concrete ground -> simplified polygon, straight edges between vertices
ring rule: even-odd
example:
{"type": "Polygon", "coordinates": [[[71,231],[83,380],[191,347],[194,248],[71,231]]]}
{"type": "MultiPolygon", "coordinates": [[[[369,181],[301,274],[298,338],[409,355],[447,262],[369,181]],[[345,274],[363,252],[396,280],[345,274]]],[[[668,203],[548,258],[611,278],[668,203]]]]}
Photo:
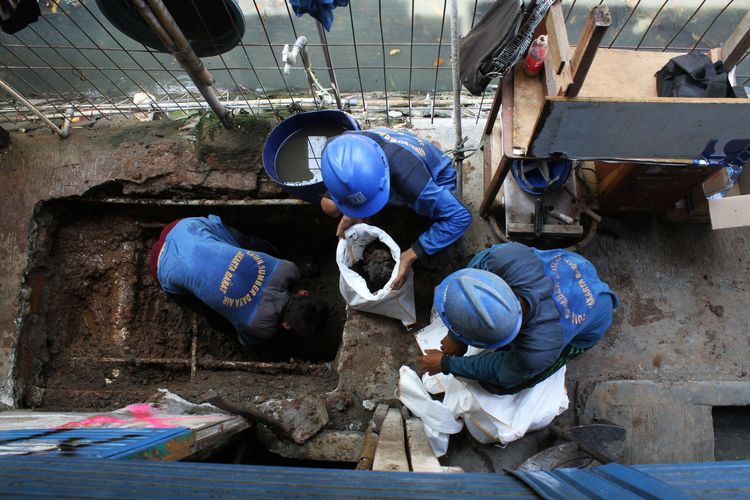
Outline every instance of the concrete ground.
{"type": "MultiPolygon", "coordinates": [[[[616,236],[600,234],[581,252],[595,264],[602,279],[608,282],[622,300],[611,329],[596,347],[570,363],[567,376],[572,408],[562,418],[568,423],[583,423],[598,416],[628,427],[627,460],[633,462],[682,461],[712,458],[706,449],[714,440],[710,406],[738,406],[750,404],[748,376],[750,310],[747,290],[750,280],[750,228],[713,231],[705,225],[667,224],[650,215],[607,219],[605,223],[616,236]]],[[[152,129],[139,138],[137,127],[119,142],[97,143],[87,131],[74,128],[69,139],[60,141],[41,129],[31,134],[13,133],[11,147],[0,153],[0,258],[0,403],[13,407],[13,366],[23,294],[22,281],[27,262],[33,209],[40,200],[83,194],[91,187],[124,178],[131,193],[157,182],[162,187],[179,186],[183,198],[193,190],[238,185],[248,179],[221,158],[219,166],[196,158],[189,145],[174,146],[152,129]]],[[[495,470],[519,465],[524,459],[552,442],[545,432],[533,434],[504,448],[478,445],[465,436],[453,440],[447,461],[470,470],[495,470]]],[[[480,151],[464,164],[464,201],[476,218],[465,239],[468,252],[476,252],[496,242],[488,224],[476,215],[482,195],[482,157],[480,151]]],[[[452,122],[448,119],[414,119],[412,131],[449,149],[453,144],[452,122]]],[[[370,394],[386,399],[393,394],[394,377],[368,381],[370,394]]],[[[465,118],[464,133],[475,146],[480,136],[483,123],[465,118]]],[[[395,365],[403,361],[404,353],[394,352],[385,363],[395,365]]],[[[262,188],[252,182],[245,188],[258,194],[262,188]]],[[[349,365],[356,365],[356,358],[349,358],[349,365]]],[[[387,333],[391,340],[401,334],[387,333]]],[[[357,332],[348,340],[356,343],[357,332]]]]}

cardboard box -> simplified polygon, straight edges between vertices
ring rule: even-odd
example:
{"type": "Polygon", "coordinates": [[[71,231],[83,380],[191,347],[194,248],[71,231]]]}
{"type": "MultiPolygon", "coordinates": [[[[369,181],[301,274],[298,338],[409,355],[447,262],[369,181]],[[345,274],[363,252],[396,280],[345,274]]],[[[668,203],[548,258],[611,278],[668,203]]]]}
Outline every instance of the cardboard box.
{"type": "Polygon", "coordinates": [[[708,200],[711,222],[713,230],[746,226],[750,226],[750,171],[750,162],[744,166],[743,171],[739,178],[737,183],[724,198],[708,200]]]}

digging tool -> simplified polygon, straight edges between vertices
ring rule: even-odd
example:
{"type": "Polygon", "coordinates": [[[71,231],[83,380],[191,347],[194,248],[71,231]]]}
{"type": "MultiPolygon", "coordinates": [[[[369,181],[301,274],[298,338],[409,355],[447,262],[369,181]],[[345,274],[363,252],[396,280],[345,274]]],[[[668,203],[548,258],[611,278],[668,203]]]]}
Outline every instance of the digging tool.
{"type": "Polygon", "coordinates": [[[563,429],[554,424],[549,426],[549,428],[553,435],[561,439],[577,444],[581,451],[586,453],[601,463],[606,464],[613,462],[615,460],[602,452],[592,447],[587,444],[581,439],[575,436],[568,431],[563,429]]]}
{"type": "Polygon", "coordinates": [[[291,438],[291,430],[281,422],[274,419],[263,413],[258,411],[253,408],[241,407],[230,402],[218,395],[210,396],[209,398],[204,400],[203,402],[211,404],[216,407],[227,412],[241,416],[252,421],[262,423],[268,427],[278,435],[285,437],[291,438]]]}

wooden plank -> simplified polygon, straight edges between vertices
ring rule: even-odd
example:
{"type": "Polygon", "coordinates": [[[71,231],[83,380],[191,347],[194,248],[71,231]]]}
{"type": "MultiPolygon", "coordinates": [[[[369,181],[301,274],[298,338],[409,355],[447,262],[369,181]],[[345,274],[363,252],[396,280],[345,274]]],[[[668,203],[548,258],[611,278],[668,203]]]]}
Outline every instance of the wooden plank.
{"type": "MultiPolygon", "coordinates": [[[[486,193],[489,187],[492,174],[492,162],[493,138],[493,134],[483,136],[483,144],[482,148],[483,154],[483,186],[482,193],[486,193]]],[[[493,132],[496,130],[494,127],[493,132]]],[[[498,130],[501,127],[497,127],[498,130]]]]}
{"type": "Polygon", "coordinates": [[[428,440],[424,430],[422,420],[418,418],[413,417],[406,419],[406,429],[411,466],[411,470],[415,472],[443,472],[442,467],[435,454],[428,440]]]}
{"type": "Polygon", "coordinates": [[[410,471],[405,449],[403,420],[398,409],[389,409],[381,430],[373,463],[373,471],[404,471],[406,472],[410,471]]]}
{"type": "Polygon", "coordinates": [[[571,61],[573,82],[564,92],[566,96],[571,97],[578,95],[587,75],[603,37],[611,23],[611,17],[607,6],[597,6],[592,9],[588,15],[571,61]]]}
{"type": "MultiPolygon", "coordinates": [[[[514,72],[510,70],[501,81],[503,98],[506,103],[512,103],[512,105],[501,106],[501,122],[503,134],[502,150],[504,154],[511,154],[513,147],[513,126],[515,113],[514,86],[514,72]]],[[[499,157],[499,155],[496,151],[496,156],[499,157]]]]}
{"type": "Polygon", "coordinates": [[[545,20],[548,38],[548,50],[547,59],[545,64],[551,64],[556,75],[559,88],[556,94],[560,94],[573,82],[570,55],[571,54],[561,2],[557,2],[550,7],[545,20]]]}
{"type": "Polygon", "coordinates": [[[750,12],[749,10],[740,22],[737,27],[727,40],[722,46],[722,56],[725,68],[729,70],[738,63],[750,48],[750,12]]]}
{"type": "Polygon", "coordinates": [[[544,106],[545,92],[540,78],[527,76],[523,70],[522,66],[518,65],[514,70],[513,101],[513,133],[512,154],[522,156],[526,154],[529,147],[530,140],[534,129],[544,106]]]}
{"type": "Polygon", "coordinates": [[[502,155],[491,181],[489,189],[485,193],[480,209],[480,216],[485,217],[488,215],[494,201],[509,171],[512,164],[512,160],[506,156],[502,155]]]}
{"type": "Polygon", "coordinates": [[[528,155],[543,158],[559,155],[582,160],[593,159],[610,159],[651,158],[655,164],[661,159],[676,159],[691,160],[698,159],[703,152],[718,140],[720,152],[728,141],[750,139],[746,116],[750,116],[750,100],[728,99],[694,99],[678,98],[640,99],[570,98],[547,97],[528,155]]]}
{"type": "Polygon", "coordinates": [[[496,89],[489,115],[486,122],[484,131],[484,135],[487,135],[491,133],[495,124],[500,107],[502,103],[502,82],[499,82],[496,89]]]}
{"type": "Polygon", "coordinates": [[[609,172],[601,176],[598,185],[598,200],[601,205],[606,205],[608,200],[622,191],[646,169],[645,165],[641,165],[629,163],[621,164],[606,164],[595,162],[597,173],[609,172]]]}
{"type": "Polygon", "coordinates": [[[684,54],[683,52],[659,52],[601,48],[597,51],[578,96],[583,97],[615,97],[623,99],[638,98],[657,98],[656,80],[654,75],[672,58],[684,54]],[[616,75],[627,75],[626,79],[616,75]]]}
{"type": "Polygon", "coordinates": [[[387,415],[389,408],[388,404],[384,404],[380,403],[382,404],[378,404],[372,418],[372,426],[373,431],[379,433],[383,423],[387,415]]]}
{"type": "MultiPolygon", "coordinates": [[[[548,235],[569,236],[579,236],[583,234],[583,227],[578,224],[567,225],[547,224],[542,225],[542,234],[548,235]]],[[[534,234],[534,224],[526,223],[511,223],[507,224],[507,234],[526,234],[524,235],[534,234]]]]}

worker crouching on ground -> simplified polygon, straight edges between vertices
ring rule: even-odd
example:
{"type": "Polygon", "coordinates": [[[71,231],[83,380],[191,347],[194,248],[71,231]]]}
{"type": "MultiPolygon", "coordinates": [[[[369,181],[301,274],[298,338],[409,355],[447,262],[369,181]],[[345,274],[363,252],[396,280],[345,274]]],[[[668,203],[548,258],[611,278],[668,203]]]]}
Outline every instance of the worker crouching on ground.
{"type": "Polygon", "coordinates": [[[613,311],[618,305],[618,299],[605,283],[599,280],[593,265],[578,254],[564,250],[538,250],[515,242],[495,246],[476,255],[465,269],[457,271],[443,280],[435,290],[434,306],[450,332],[441,341],[442,351],[429,350],[417,359],[420,367],[432,374],[440,372],[477,380],[488,391],[498,394],[511,394],[535,385],[553,374],[575,356],[594,346],[603,336],[611,324],[613,311]],[[464,356],[468,345],[485,349],[481,354],[464,356]]]}
{"type": "Polygon", "coordinates": [[[165,291],[181,303],[215,320],[205,306],[227,320],[237,331],[240,343],[245,347],[255,349],[263,346],[279,332],[288,332],[304,335],[313,335],[321,331],[327,316],[327,305],[321,300],[313,297],[305,290],[291,291],[300,280],[300,271],[294,263],[273,257],[277,253],[271,244],[259,238],[251,238],[223,224],[219,216],[178,219],[166,226],[151,252],[150,265],[151,273],[165,291]]]}
{"type": "Polygon", "coordinates": [[[337,228],[337,235],[342,238],[347,228],[375,214],[387,205],[399,205],[411,207],[418,214],[429,217],[435,222],[408,250],[401,253],[399,270],[391,288],[398,289],[404,284],[409,270],[417,259],[429,260],[459,240],[471,223],[471,215],[452,193],[455,189],[457,176],[451,159],[430,143],[410,134],[386,129],[373,130],[347,132],[330,140],[323,150],[321,166],[323,180],[331,198],[321,199],[321,206],[326,214],[336,217],[344,214],[337,228]]]}

